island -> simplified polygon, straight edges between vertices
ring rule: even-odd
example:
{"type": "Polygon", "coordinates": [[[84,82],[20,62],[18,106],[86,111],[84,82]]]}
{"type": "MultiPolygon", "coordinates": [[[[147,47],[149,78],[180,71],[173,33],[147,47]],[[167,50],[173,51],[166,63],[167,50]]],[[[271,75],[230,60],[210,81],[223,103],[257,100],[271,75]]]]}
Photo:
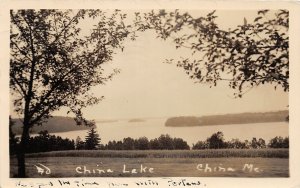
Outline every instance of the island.
{"type": "Polygon", "coordinates": [[[138,118],[134,118],[136,119],[131,119],[127,122],[132,123],[143,122],[147,121],[146,120],[138,118]]]}
{"type": "Polygon", "coordinates": [[[282,111],[270,112],[266,112],[244,113],[233,114],[217,115],[211,115],[198,117],[194,116],[186,116],[172,117],[167,119],[165,123],[165,126],[172,127],[180,127],[197,126],[218,125],[239,124],[259,123],[274,122],[281,122],[288,121],[288,117],[289,113],[287,109],[282,111]]]}

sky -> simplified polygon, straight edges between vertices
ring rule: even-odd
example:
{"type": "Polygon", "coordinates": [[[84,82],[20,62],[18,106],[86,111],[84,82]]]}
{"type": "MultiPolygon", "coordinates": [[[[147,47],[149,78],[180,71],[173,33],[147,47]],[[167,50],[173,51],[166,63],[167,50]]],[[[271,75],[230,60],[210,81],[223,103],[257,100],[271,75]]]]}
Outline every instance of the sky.
{"type": "MultiPolygon", "coordinates": [[[[106,98],[97,105],[88,107],[82,111],[87,119],[106,119],[163,117],[180,116],[197,116],[213,114],[221,114],[251,112],[259,112],[283,110],[287,110],[288,100],[288,93],[279,88],[275,91],[273,86],[269,85],[265,85],[252,89],[241,98],[233,98],[234,91],[229,88],[226,82],[219,82],[217,87],[209,88],[209,86],[204,84],[195,84],[193,80],[189,79],[183,70],[172,64],[166,64],[162,62],[166,59],[171,58],[175,59],[181,56],[186,57],[190,57],[190,53],[187,49],[176,50],[174,44],[169,41],[163,41],[160,39],[156,39],[154,33],[148,31],[139,35],[136,41],[126,41],[124,52],[117,52],[114,56],[113,61],[104,65],[105,71],[112,72],[115,67],[122,71],[105,85],[96,86],[91,91],[97,96],[103,96],[106,98]]],[[[221,28],[232,28],[238,24],[242,24],[245,16],[249,21],[254,19],[256,11],[217,11],[218,18],[217,21],[221,28]]],[[[67,116],[65,109],[53,113],[53,115],[67,116]]],[[[196,15],[206,14],[211,11],[206,11],[200,12],[192,11],[191,14],[196,15]]]]}
{"type": "MultiPolygon", "coordinates": [[[[150,32],[140,34],[136,41],[126,41],[124,52],[116,54],[113,61],[105,65],[105,70],[111,70],[118,67],[122,72],[115,76],[112,81],[103,86],[96,87],[92,90],[96,95],[105,97],[105,99],[97,105],[88,108],[83,111],[87,118],[98,119],[133,118],[158,117],[168,117],[173,116],[221,114],[248,112],[260,112],[269,111],[286,110],[288,103],[288,93],[284,92],[279,88],[275,91],[273,86],[267,85],[253,89],[247,93],[240,99],[233,97],[233,90],[229,89],[227,83],[219,82],[217,87],[209,88],[209,86],[204,84],[195,84],[193,80],[189,79],[182,69],[176,67],[175,65],[162,63],[166,58],[186,57],[190,57],[190,52],[186,50],[176,50],[174,44],[169,41],[164,41],[155,38],[154,33],[150,32]]],[[[238,24],[242,24],[245,16],[249,22],[255,18],[256,11],[217,11],[218,18],[217,21],[221,28],[232,28],[238,24]]],[[[206,11],[200,12],[192,11],[191,14],[196,15],[206,14],[211,11],[206,11]]]]}

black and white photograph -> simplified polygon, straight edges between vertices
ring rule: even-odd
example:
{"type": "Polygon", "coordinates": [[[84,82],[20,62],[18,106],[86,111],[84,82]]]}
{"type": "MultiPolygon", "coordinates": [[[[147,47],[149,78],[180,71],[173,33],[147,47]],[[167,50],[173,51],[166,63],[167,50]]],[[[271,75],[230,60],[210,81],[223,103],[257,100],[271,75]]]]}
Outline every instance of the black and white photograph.
{"type": "MultiPolygon", "coordinates": [[[[295,113],[289,112],[293,106],[290,96],[290,46],[292,12],[286,7],[279,8],[265,7],[237,9],[207,8],[127,8],[123,7],[103,8],[99,7],[92,8],[12,8],[4,13],[9,19],[9,43],[8,62],[4,62],[9,68],[7,81],[8,109],[6,132],[8,176],[11,180],[23,178],[35,180],[40,178],[51,181],[60,178],[100,178],[168,178],[166,186],[207,186],[197,178],[252,178],[266,179],[270,178],[288,180],[292,174],[291,150],[293,146],[290,128],[298,124],[293,119],[295,113]],[[182,178],[176,182],[172,177],[182,178]],[[195,179],[183,179],[188,176],[195,179]]],[[[158,187],[158,181],[144,179],[134,186],[147,186],[158,187]]],[[[124,185],[111,183],[109,187],[127,187],[124,185]]],[[[58,180],[61,187],[71,182],[58,180]]],[[[31,187],[20,183],[15,187],[31,187]]],[[[77,188],[86,185],[77,181],[77,188]]],[[[50,181],[44,188],[54,186],[50,181]]]]}

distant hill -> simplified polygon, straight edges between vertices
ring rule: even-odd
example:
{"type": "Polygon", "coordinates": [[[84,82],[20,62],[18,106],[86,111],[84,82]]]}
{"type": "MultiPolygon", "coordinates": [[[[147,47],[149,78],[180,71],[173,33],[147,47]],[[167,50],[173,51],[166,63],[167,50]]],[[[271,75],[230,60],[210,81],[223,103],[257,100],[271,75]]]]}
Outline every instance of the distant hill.
{"type": "MultiPolygon", "coordinates": [[[[31,129],[31,133],[34,134],[35,134],[41,131],[46,130],[50,133],[63,132],[78,130],[87,130],[91,128],[82,125],[80,126],[76,125],[76,123],[73,118],[69,117],[55,116],[47,120],[48,121],[41,126],[35,126],[31,129]]],[[[22,121],[21,123],[20,119],[12,119],[13,123],[14,121],[15,123],[12,127],[12,131],[16,134],[21,134],[22,130],[22,121]]]]}
{"type": "Polygon", "coordinates": [[[288,116],[289,112],[286,110],[284,111],[256,113],[244,113],[234,114],[218,115],[200,116],[202,117],[190,116],[186,116],[174,117],[170,118],[165,122],[165,126],[174,127],[195,126],[217,125],[236,124],[260,123],[271,122],[284,122],[288,116]]]}

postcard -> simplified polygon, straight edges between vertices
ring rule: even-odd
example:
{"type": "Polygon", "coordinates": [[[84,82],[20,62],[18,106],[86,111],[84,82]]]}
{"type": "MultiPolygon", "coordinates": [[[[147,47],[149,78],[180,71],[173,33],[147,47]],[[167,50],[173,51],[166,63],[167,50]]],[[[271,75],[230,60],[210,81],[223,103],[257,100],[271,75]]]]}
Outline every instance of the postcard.
{"type": "Polygon", "coordinates": [[[300,187],[299,176],[299,97],[299,47],[300,43],[298,22],[300,8],[298,2],[272,2],[250,1],[245,2],[223,1],[208,2],[204,1],[112,1],[28,1],[1,1],[1,65],[0,69],[1,85],[1,174],[0,187],[34,188],[67,187],[198,187],[275,187],[300,187]]]}

